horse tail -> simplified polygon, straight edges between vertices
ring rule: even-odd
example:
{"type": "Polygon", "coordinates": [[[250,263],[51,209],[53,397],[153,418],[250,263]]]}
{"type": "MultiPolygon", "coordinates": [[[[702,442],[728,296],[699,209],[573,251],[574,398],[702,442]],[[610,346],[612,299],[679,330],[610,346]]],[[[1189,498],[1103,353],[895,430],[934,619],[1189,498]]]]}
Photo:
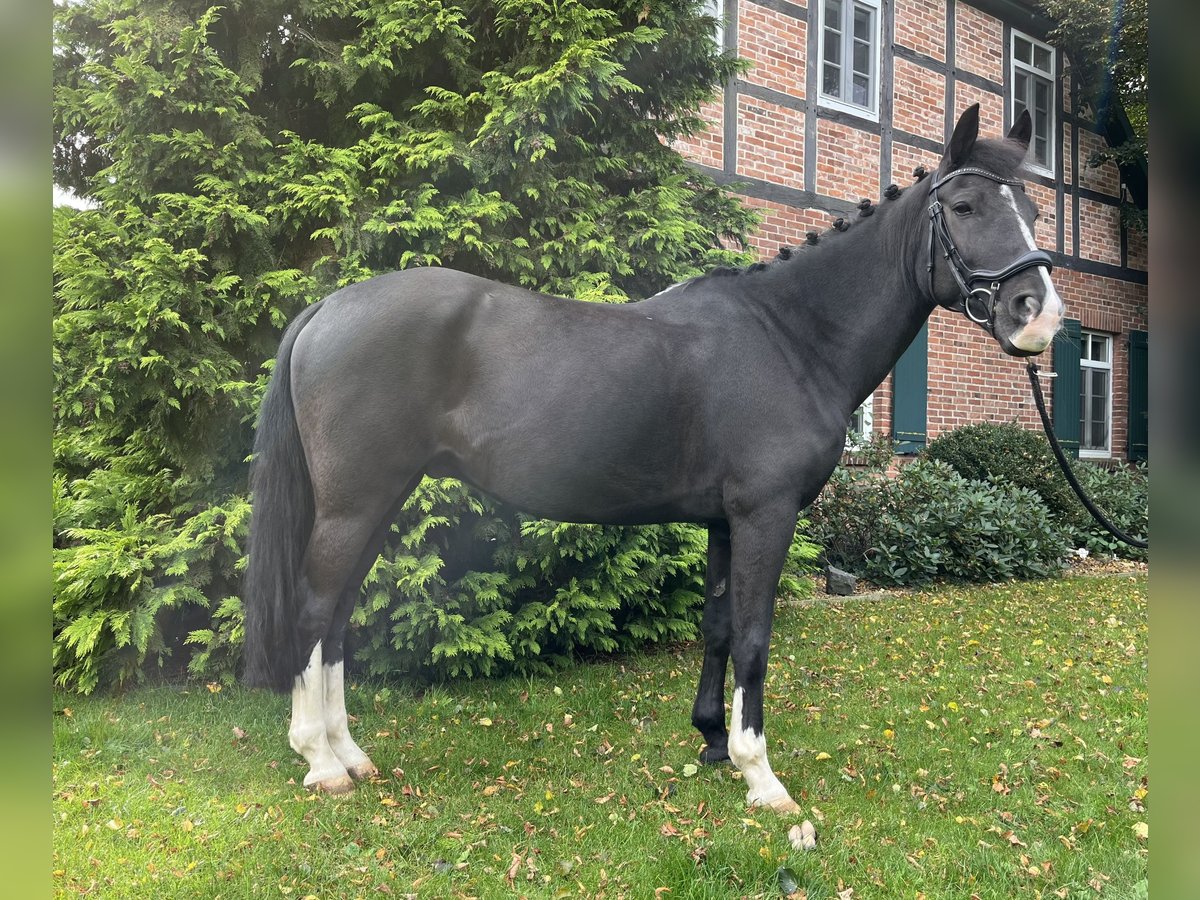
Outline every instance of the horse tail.
{"type": "Polygon", "coordinates": [[[255,438],[250,482],[253,506],[248,547],[248,567],[243,581],[244,633],[244,682],[250,687],[266,687],[279,692],[288,692],[308,661],[302,657],[298,627],[301,598],[299,581],[303,559],[314,521],[314,494],[295,414],[290,379],[292,350],[298,335],[319,308],[320,302],[305,309],[284,332],[272,377],[262,404],[255,438]]]}

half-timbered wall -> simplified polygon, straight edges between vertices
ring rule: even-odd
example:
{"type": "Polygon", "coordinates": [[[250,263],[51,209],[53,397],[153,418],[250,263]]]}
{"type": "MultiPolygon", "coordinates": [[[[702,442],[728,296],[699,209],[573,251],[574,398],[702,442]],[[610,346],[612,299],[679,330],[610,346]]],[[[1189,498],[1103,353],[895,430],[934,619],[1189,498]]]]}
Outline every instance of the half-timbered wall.
{"type": "MultiPolygon", "coordinates": [[[[982,134],[999,136],[1012,124],[1013,30],[1040,40],[1031,10],[1014,23],[1001,17],[1021,8],[1015,0],[878,0],[877,109],[859,114],[820,101],[821,0],[724,0],[725,46],[751,62],[750,70],[724,87],[723,96],[703,109],[710,128],[676,145],[701,168],[722,183],[733,184],[763,217],[753,245],[763,257],[773,256],[781,245],[799,244],[808,230],[825,231],[835,216],[849,217],[859,199],[878,200],[887,184],[911,185],[915,166],[933,168],[961,110],[980,102],[982,134]]],[[[1146,330],[1147,254],[1144,238],[1126,233],[1120,221],[1121,175],[1112,163],[1089,168],[1088,157],[1105,143],[1088,122],[1070,115],[1062,53],[1054,53],[1054,170],[1028,178],[1028,191],[1041,208],[1035,237],[1055,259],[1054,279],[1071,317],[1084,329],[1111,334],[1114,351],[1111,456],[1118,459],[1126,456],[1127,428],[1128,343],[1132,332],[1146,330]]],[[[959,315],[938,309],[928,326],[924,440],[952,428],[977,421],[1015,421],[1032,428],[1038,424],[1021,361],[1003,355],[986,335],[959,315]]],[[[897,428],[895,394],[922,386],[894,385],[890,375],[872,399],[873,430],[891,433],[916,427],[897,428]]]]}

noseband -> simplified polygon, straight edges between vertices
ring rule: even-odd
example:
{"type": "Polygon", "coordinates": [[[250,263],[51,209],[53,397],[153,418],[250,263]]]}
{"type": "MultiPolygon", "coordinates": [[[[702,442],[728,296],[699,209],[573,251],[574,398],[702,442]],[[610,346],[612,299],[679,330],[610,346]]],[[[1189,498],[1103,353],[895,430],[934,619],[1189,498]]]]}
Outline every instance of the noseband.
{"type": "Polygon", "coordinates": [[[995,309],[999,289],[1002,282],[1024,270],[1037,266],[1052,270],[1053,264],[1048,253],[1036,249],[1028,251],[1000,270],[978,270],[969,268],[961,256],[947,227],[942,204],[937,195],[937,189],[951,179],[961,175],[978,175],[1002,184],[1024,187],[1023,180],[1006,178],[980,168],[964,167],[951,172],[934,182],[929,191],[929,213],[931,221],[928,268],[930,295],[935,296],[933,292],[933,277],[935,242],[940,243],[944,257],[958,286],[962,301],[962,311],[967,318],[994,333],[995,309]],[[985,282],[987,286],[975,287],[977,282],[985,282]],[[975,306],[982,305],[982,314],[978,313],[975,306]]]}

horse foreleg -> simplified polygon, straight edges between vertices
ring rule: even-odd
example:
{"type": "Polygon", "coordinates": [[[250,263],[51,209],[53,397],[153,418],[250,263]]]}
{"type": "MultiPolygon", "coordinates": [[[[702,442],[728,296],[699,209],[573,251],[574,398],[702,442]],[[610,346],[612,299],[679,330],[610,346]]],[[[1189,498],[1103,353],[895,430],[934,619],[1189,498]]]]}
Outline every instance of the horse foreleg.
{"type": "Polygon", "coordinates": [[[735,679],[728,747],[731,760],[741,771],[747,787],[747,804],[754,806],[768,806],[781,813],[799,812],[799,807],[770,767],[763,725],[763,695],[776,591],[795,526],[795,511],[789,508],[758,512],[732,524],[731,542],[732,624],[732,653],[735,679]]]}
{"type": "Polygon", "coordinates": [[[705,738],[706,745],[698,756],[702,763],[711,764],[729,760],[728,739],[725,717],[725,683],[731,635],[729,589],[730,548],[728,528],[723,524],[709,526],[707,565],[705,583],[705,606],[703,615],[704,655],[701,675],[692,714],[692,722],[705,738]]]}

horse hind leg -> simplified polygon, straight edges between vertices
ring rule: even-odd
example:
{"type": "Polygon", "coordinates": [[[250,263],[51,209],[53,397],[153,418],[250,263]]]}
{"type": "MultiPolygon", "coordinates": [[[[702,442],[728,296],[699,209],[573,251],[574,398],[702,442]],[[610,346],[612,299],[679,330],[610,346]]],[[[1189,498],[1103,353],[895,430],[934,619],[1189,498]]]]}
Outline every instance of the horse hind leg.
{"type": "Polygon", "coordinates": [[[392,523],[398,514],[406,498],[420,481],[418,476],[410,484],[379,523],[374,534],[361,555],[323,641],[324,719],[328,744],[353,780],[363,780],[378,775],[378,768],[350,734],[348,714],[346,710],[344,680],[345,634],[363,582],[382,550],[392,523]]]}
{"type": "MultiPolygon", "coordinates": [[[[298,629],[302,646],[311,648],[307,665],[294,683],[289,743],[308,762],[310,769],[304,780],[305,787],[333,794],[346,794],[354,788],[349,770],[329,740],[327,705],[336,697],[336,706],[329,712],[335,724],[345,719],[340,640],[328,657],[332,665],[327,667],[324,643],[368,547],[378,530],[382,511],[365,499],[359,506],[348,504],[341,509],[356,508],[356,512],[336,514],[318,508],[306,552],[301,589],[303,593],[298,629]]],[[[361,759],[342,746],[351,765],[368,773],[369,759],[358,749],[361,759]]],[[[336,733],[348,732],[342,723],[336,733]]],[[[356,593],[362,577],[353,586],[356,593]]],[[[349,619],[349,609],[343,617],[349,619]]]]}

